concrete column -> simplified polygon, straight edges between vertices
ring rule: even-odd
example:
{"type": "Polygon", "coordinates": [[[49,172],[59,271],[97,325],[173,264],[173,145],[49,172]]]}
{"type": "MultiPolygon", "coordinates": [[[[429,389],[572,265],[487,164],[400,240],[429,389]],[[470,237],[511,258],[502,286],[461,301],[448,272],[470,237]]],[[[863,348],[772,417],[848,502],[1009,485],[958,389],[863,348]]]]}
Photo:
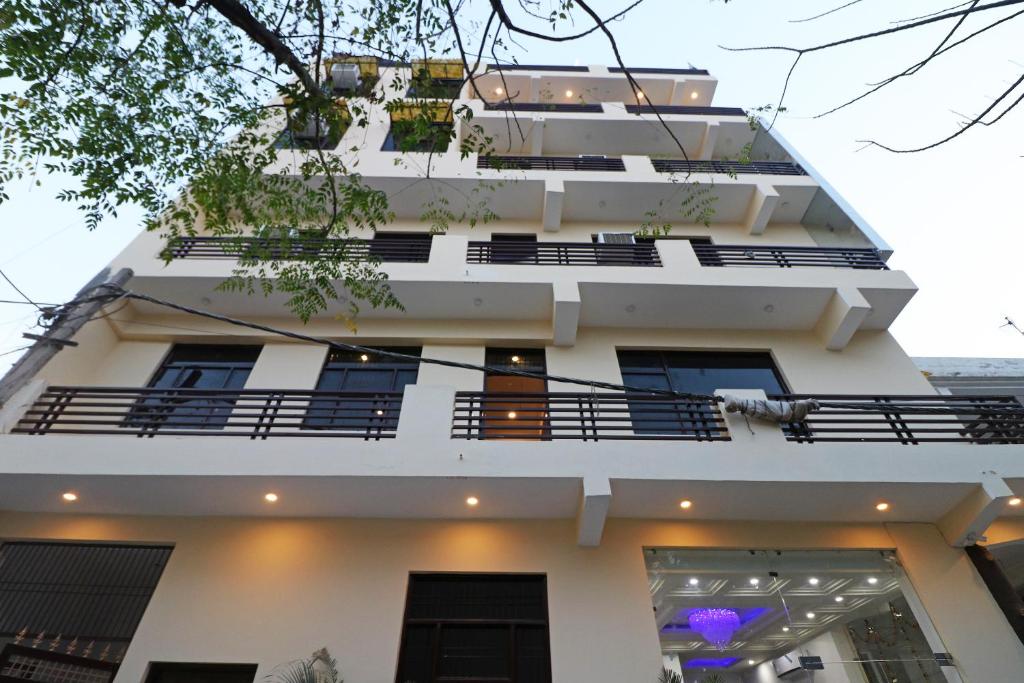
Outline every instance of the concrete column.
{"type": "Polygon", "coordinates": [[[245,385],[245,389],[292,389],[311,390],[315,388],[328,351],[326,346],[309,344],[289,343],[265,344],[245,385]]]}
{"type": "Polygon", "coordinates": [[[945,649],[937,650],[951,653],[963,680],[968,683],[986,683],[1000,681],[1019,681],[1024,670],[1024,646],[1016,636],[985,584],[962,549],[950,547],[937,528],[929,524],[898,524],[886,524],[888,532],[895,541],[900,560],[915,592],[942,641],[945,649]]]}
{"type": "Polygon", "coordinates": [[[455,392],[455,388],[451,386],[417,384],[406,386],[396,436],[396,443],[417,446],[408,452],[412,454],[431,451],[424,445],[429,443],[448,442],[451,438],[455,392]]]}
{"type": "Polygon", "coordinates": [[[431,249],[428,262],[432,268],[437,268],[439,272],[443,272],[447,274],[465,273],[469,237],[464,235],[433,235],[431,249]]]}

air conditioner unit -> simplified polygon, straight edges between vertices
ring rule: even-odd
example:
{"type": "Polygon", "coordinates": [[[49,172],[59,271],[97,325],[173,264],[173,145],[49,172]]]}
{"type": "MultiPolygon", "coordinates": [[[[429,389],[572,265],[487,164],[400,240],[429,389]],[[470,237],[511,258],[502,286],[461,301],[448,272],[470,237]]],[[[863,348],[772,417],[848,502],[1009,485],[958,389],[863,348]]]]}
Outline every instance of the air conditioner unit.
{"type": "Polygon", "coordinates": [[[599,233],[597,236],[597,242],[600,244],[617,244],[630,245],[635,244],[635,236],[631,233],[599,233]]]}
{"type": "Polygon", "coordinates": [[[332,65],[330,72],[333,88],[337,90],[356,90],[361,83],[359,66],[356,64],[338,63],[332,65]]]}

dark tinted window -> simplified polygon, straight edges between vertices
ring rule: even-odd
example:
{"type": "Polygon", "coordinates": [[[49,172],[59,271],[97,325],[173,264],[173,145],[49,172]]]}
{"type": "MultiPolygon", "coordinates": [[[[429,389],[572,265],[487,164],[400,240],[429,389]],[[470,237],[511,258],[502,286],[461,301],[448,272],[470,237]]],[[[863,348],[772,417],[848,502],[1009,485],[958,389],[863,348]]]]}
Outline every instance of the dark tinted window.
{"type": "Polygon", "coordinates": [[[628,385],[710,395],[719,389],[762,389],[769,394],[786,393],[785,385],[769,354],[763,353],[729,353],[662,351],[618,351],[618,357],[624,383],[628,385]]]}
{"type": "Polygon", "coordinates": [[[254,680],[258,665],[252,664],[205,664],[153,662],[150,666],[150,670],[145,683],[250,683],[254,680]]]}
{"type": "Polygon", "coordinates": [[[448,680],[471,682],[487,680],[508,683],[548,683],[550,679],[550,662],[545,577],[534,575],[429,574],[410,577],[397,683],[431,683],[448,680]]]}
{"type": "Polygon", "coordinates": [[[415,383],[418,371],[420,348],[406,347],[392,347],[387,350],[415,357],[411,359],[394,358],[373,353],[338,350],[331,350],[316,386],[317,391],[340,392],[351,392],[352,396],[318,398],[311,401],[304,428],[365,429],[370,422],[373,428],[392,429],[397,428],[398,413],[392,402],[384,400],[387,394],[401,393],[406,385],[415,383]]]}

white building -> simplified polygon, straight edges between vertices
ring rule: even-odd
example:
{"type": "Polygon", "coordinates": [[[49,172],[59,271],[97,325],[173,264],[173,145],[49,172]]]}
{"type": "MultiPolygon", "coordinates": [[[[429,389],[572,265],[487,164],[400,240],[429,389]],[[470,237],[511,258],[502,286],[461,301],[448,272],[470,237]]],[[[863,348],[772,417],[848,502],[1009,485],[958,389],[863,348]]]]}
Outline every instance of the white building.
{"type": "MultiPolygon", "coordinates": [[[[0,605],[1,679],[117,681],[254,681],[326,645],[347,683],[472,682],[655,683],[664,665],[686,681],[858,683],[937,681],[998,683],[1024,680],[1024,647],[963,547],[1024,540],[1016,495],[1024,495],[1024,409],[1013,399],[962,400],[936,392],[887,330],[917,289],[905,273],[886,268],[889,247],[779,135],[753,127],[741,110],[712,106],[716,79],[695,69],[636,69],[646,104],[636,105],[622,72],[602,67],[526,66],[490,71],[476,80],[491,105],[462,91],[478,125],[495,139],[495,156],[411,153],[398,156],[388,114],[378,107],[368,128],[349,129],[337,153],[361,145],[359,170],[370,185],[388,191],[396,221],[367,241],[365,252],[378,257],[406,311],[362,309],[355,333],[329,314],[301,326],[280,298],[216,291],[233,263],[216,237],[188,238],[165,265],[158,236],[143,233],[110,266],[134,271],[128,289],[196,308],[313,336],[424,359],[334,349],[134,301],[90,322],[1,408],[0,429],[0,605]],[[806,395],[826,404],[805,423],[782,426],[722,411],[716,401],[644,395],[513,374],[519,371],[693,394],[806,395]],[[482,198],[501,220],[431,236],[420,214],[437,196],[482,198]],[[664,239],[635,238],[653,207],[674,227],[664,239]],[[713,199],[708,223],[689,220],[682,202],[695,191],[713,199]],[[488,372],[429,363],[429,358],[491,368],[488,372]]],[[[381,66],[379,88],[408,68],[381,66]]]]}

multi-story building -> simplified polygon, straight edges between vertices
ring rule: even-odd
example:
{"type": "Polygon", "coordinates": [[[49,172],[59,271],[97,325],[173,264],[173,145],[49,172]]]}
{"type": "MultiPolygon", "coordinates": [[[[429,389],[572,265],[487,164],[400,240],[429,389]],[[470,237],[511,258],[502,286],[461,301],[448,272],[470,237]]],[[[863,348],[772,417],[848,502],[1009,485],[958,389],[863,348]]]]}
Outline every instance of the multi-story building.
{"type": "MultiPolygon", "coordinates": [[[[110,265],[111,274],[130,267],[129,290],[273,328],[260,331],[131,299],[110,306],[17,387],[0,412],[0,678],[54,681],[250,681],[283,674],[281,666],[326,646],[347,683],[475,682],[654,683],[664,668],[690,683],[957,681],[996,683],[1024,680],[1024,647],[965,549],[997,526],[1004,542],[1024,539],[1016,495],[1024,493],[1024,410],[1014,398],[960,398],[937,393],[887,330],[916,290],[908,275],[885,265],[891,250],[780,135],[750,122],[742,110],[712,106],[716,79],[694,69],[636,69],[644,100],[638,104],[621,70],[600,67],[520,66],[489,70],[460,92],[476,126],[495,141],[493,154],[395,152],[402,130],[382,106],[340,140],[337,154],[357,154],[364,181],[388,192],[395,222],[357,242],[354,252],[379,261],[405,311],[362,308],[355,332],[329,314],[299,324],[281,299],[214,289],[232,270],[231,250],[203,231],[176,244],[168,264],[158,235],[143,233],[110,265]],[[822,404],[807,420],[780,424],[721,410],[723,392],[746,398],[811,397],[822,404]],[[436,198],[485,202],[497,219],[433,234],[420,216],[436,198]],[[283,337],[277,329],[369,348],[353,350],[283,337]],[[668,234],[644,235],[643,224],[673,223],[668,234]]],[[[409,67],[362,62],[384,93],[409,67]]]]}

